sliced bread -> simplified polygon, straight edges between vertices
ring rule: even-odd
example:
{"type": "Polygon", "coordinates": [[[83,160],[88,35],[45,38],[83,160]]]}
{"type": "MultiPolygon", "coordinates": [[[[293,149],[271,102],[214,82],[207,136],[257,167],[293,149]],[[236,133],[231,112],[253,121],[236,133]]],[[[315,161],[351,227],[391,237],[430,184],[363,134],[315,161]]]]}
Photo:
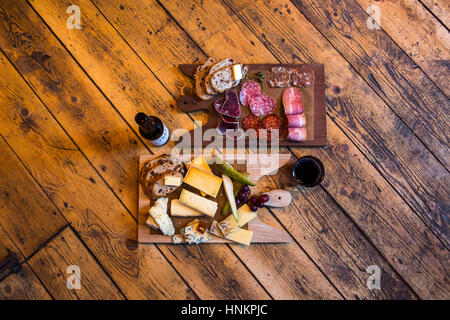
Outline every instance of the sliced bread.
{"type": "Polygon", "coordinates": [[[213,88],[210,81],[213,74],[217,71],[231,65],[235,64],[234,60],[230,58],[226,58],[226,59],[221,60],[213,65],[210,69],[207,76],[205,78],[205,85],[207,93],[212,95],[217,94],[216,90],[213,88]]]}
{"type": "Polygon", "coordinates": [[[160,175],[160,177],[157,181],[153,183],[151,191],[154,197],[165,197],[169,195],[175,191],[178,187],[179,186],[168,186],[164,184],[165,177],[170,176],[176,176],[182,178],[183,178],[183,175],[179,172],[174,170],[170,170],[160,175]]]}
{"type": "Polygon", "coordinates": [[[195,94],[200,98],[203,100],[207,100],[211,98],[213,96],[209,94],[208,94],[206,90],[205,83],[205,78],[209,71],[212,65],[213,65],[219,61],[219,59],[217,58],[208,58],[205,63],[197,67],[196,71],[194,75],[194,82],[195,94]]]}
{"type": "MultiPolygon", "coordinates": [[[[226,67],[225,67],[213,73],[210,79],[210,83],[216,92],[221,93],[229,89],[230,89],[238,84],[240,80],[234,80],[233,76],[233,72],[232,69],[234,65],[226,67]]],[[[247,68],[242,66],[242,64],[240,64],[242,71],[243,75],[242,79],[244,77],[246,72],[247,72],[247,68]]]]}

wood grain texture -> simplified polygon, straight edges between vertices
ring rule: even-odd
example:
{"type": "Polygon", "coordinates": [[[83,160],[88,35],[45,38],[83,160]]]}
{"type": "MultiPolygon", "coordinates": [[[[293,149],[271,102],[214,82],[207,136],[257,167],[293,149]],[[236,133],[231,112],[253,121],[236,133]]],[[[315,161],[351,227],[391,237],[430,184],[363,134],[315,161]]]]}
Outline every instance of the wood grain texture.
{"type": "Polygon", "coordinates": [[[446,200],[449,196],[448,185],[450,177],[447,170],[443,167],[402,122],[351,68],[345,61],[313,28],[293,5],[288,4],[283,9],[284,14],[292,19],[284,19],[282,14],[273,15],[274,10],[281,11],[282,4],[273,2],[258,6],[241,3],[242,7],[232,6],[239,16],[256,35],[260,24],[266,25],[268,30],[280,30],[266,33],[260,38],[281,61],[314,59],[312,61],[336,61],[336,63],[328,64],[326,69],[328,82],[328,87],[326,91],[327,110],[330,117],[381,173],[405,200],[438,235],[449,247],[448,228],[448,213],[446,207],[446,200]]]}
{"type": "Polygon", "coordinates": [[[128,298],[133,299],[143,298],[156,299],[191,299],[196,297],[179,277],[161,254],[153,245],[138,249],[131,239],[136,238],[136,224],[127,211],[102,181],[86,159],[65,134],[56,121],[50,116],[41,103],[9,63],[4,56],[0,56],[0,103],[6,111],[0,114],[0,133],[15,152],[57,208],[72,225],[89,248],[128,298]],[[21,115],[23,109],[27,110],[26,123],[21,115]],[[146,270],[145,274],[139,270],[146,270]]]}
{"type": "Polygon", "coordinates": [[[11,273],[7,278],[0,282],[0,300],[51,300],[52,298],[45,288],[27,264],[22,264],[22,270],[17,274],[11,273]]]}
{"type": "MultiPolygon", "coordinates": [[[[6,258],[11,254],[15,254],[19,263],[21,263],[24,259],[23,255],[22,254],[14,243],[10,238],[8,234],[4,231],[4,228],[0,226],[0,262],[2,261],[6,258]]],[[[2,272],[0,274],[0,282],[10,274],[13,271],[9,269],[2,272]]]]}
{"type": "Polygon", "coordinates": [[[404,0],[400,1],[390,0],[380,1],[375,3],[369,0],[355,0],[366,11],[370,4],[375,4],[380,8],[381,20],[381,27],[389,36],[424,72],[433,81],[436,86],[440,88],[448,98],[450,95],[450,85],[448,79],[448,75],[450,72],[450,35],[447,29],[417,0],[404,0]]]}
{"type": "MultiPolygon", "coordinates": [[[[193,127],[193,121],[184,114],[178,114],[174,112],[166,112],[167,105],[175,105],[172,97],[132,51],[91,3],[87,1],[78,4],[83,8],[84,20],[86,24],[85,32],[76,34],[68,33],[65,24],[65,13],[66,7],[61,3],[49,2],[32,3],[36,9],[46,20],[67,47],[92,78],[100,87],[121,114],[129,123],[133,122],[134,115],[138,110],[158,115],[171,130],[179,127],[189,129],[193,127]],[[123,63],[120,57],[125,53],[129,55],[127,63],[123,63]],[[111,60],[99,59],[99,56],[106,57],[111,60]]],[[[242,274],[233,274],[238,283],[240,278],[247,281],[240,286],[251,288],[259,286],[241,263],[237,268],[242,274]]],[[[175,285],[167,287],[171,292],[167,293],[167,297],[186,294],[186,298],[191,298],[191,293],[182,284],[179,288],[175,285]]],[[[128,187],[133,189],[136,198],[137,192],[136,170],[132,176],[126,174],[127,184],[117,189],[128,187]]],[[[148,252],[158,249],[152,247],[142,246],[143,255],[148,255],[144,261],[149,262],[154,258],[148,252]]],[[[214,253],[232,257],[233,253],[226,247],[216,248],[214,253]]],[[[98,138],[94,129],[87,136],[96,149],[98,138]]],[[[202,278],[193,272],[186,280],[190,285],[202,278]]],[[[123,161],[136,161],[136,158],[132,157],[124,150],[119,156],[124,157],[123,161]]],[[[159,149],[160,152],[169,152],[174,144],[169,144],[159,149]]],[[[169,268],[162,268],[155,264],[150,268],[142,267],[148,271],[155,267],[164,272],[169,268]]],[[[116,172],[110,172],[106,181],[114,181],[116,172]]],[[[85,154],[90,159],[96,159],[88,147],[85,154]]],[[[80,140],[76,131],[71,131],[74,141],[80,140]]],[[[113,109],[101,109],[105,113],[115,113],[113,109]]],[[[101,164],[93,163],[102,175],[101,164]]],[[[203,297],[203,293],[198,291],[198,297],[203,297]]],[[[184,262],[194,264],[191,259],[184,262]]],[[[118,284],[127,296],[126,290],[118,284]]],[[[140,140],[135,140],[136,145],[140,144],[140,140]]],[[[112,143],[110,151],[115,151],[112,143]]],[[[83,152],[85,152],[84,146],[80,146],[83,152]]],[[[118,181],[115,181],[114,186],[118,186],[118,181]]],[[[221,283],[214,283],[220,288],[221,283]]],[[[217,299],[226,298],[219,295],[217,299]]],[[[119,130],[115,135],[121,135],[119,130]]],[[[168,278],[163,281],[173,281],[168,278]]],[[[139,273],[146,277],[146,273],[139,273]]],[[[198,264],[203,263],[196,260],[198,264]]],[[[166,258],[171,259],[171,255],[166,258]]]]}
{"type": "Polygon", "coordinates": [[[387,262],[335,202],[322,188],[305,188],[297,186],[291,179],[291,172],[296,159],[293,159],[291,163],[280,170],[276,177],[268,176],[259,181],[263,188],[270,189],[279,188],[290,191],[292,195],[292,204],[286,208],[271,208],[271,210],[278,219],[339,290],[346,299],[414,299],[415,295],[387,262]],[[382,285],[383,290],[369,290],[366,285],[367,277],[366,268],[371,265],[377,265],[383,270],[382,285]]]}
{"type": "Polygon", "coordinates": [[[444,0],[420,0],[421,3],[427,8],[448,28],[450,27],[450,5],[448,1],[444,0]]]}
{"type": "MultiPolygon", "coordinates": [[[[162,8],[157,9],[152,6],[152,10],[158,13],[159,19],[165,22],[160,24],[155,23],[156,19],[152,20],[151,27],[147,30],[142,30],[143,26],[148,26],[145,16],[134,12],[141,12],[135,9],[133,1],[121,1],[123,10],[112,9],[106,4],[100,1],[96,1],[103,12],[114,12],[114,14],[107,14],[108,20],[112,22],[117,30],[125,37],[141,57],[145,60],[152,61],[155,55],[158,57],[165,56],[171,56],[174,61],[178,61],[186,63],[190,63],[197,60],[196,54],[201,55],[201,60],[206,58],[196,45],[192,46],[189,37],[176,26],[173,19],[168,16],[162,8]],[[164,46],[154,46],[152,51],[146,50],[146,42],[147,34],[152,35],[148,38],[152,41],[178,42],[181,34],[183,36],[182,40],[188,44],[185,46],[178,46],[178,51],[174,52],[168,52],[164,46]],[[122,22],[131,20],[135,21],[134,25],[142,31],[136,34],[132,34],[128,25],[122,22]],[[160,30],[164,30],[163,34],[160,30]]],[[[309,295],[316,296],[318,292],[328,292],[325,296],[332,297],[336,297],[336,294],[328,282],[312,264],[299,248],[290,250],[290,255],[295,255],[295,259],[292,259],[287,262],[279,261],[273,261],[273,268],[283,270],[278,276],[283,278],[288,279],[300,287],[308,283],[313,283],[315,287],[315,294],[310,290],[291,292],[286,289],[285,282],[281,281],[273,281],[269,278],[263,278],[263,272],[258,275],[259,280],[269,292],[275,296],[282,297],[291,297],[304,298],[309,295]],[[291,270],[302,270],[309,271],[303,273],[301,277],[292,275],[291,270]],[[302,265],[298,265],[297,261],[303,261],[302,265]],[[282,265],[286,266],[281,269],[279,267],[282,265]]],[[[262,258],[263,249],[258,249],[252,250],[252,254],[244,256],[240,255],[240,259],[245,259],[245,261],[253,261],[247,263],[247,267],[253,270],[263,270],[265,263],[262,258]],[[259,267],[256,261],[264,264],[259,267]]],[[[178,76],[171,77],[163,72],[157,72],[156,75],[164,84],[166,88],[170,88],[175,87],[173,80],[178,76]]],[[[242,52],[235,56],[238,57],[245,56],[246,52],[242,52]]],[[[299,275],[302,271],[295,271],[294,275],[299,275]]],[[[255,61],[254,57],[250,57],[248,61],[255,61]]],[[[172,94],[177,95],[178,91],[173,91],[172,94]]],[[[217,53],[223,56],[227,55],[223,53],[217,53]]],[[[174,71],[179,72],[178,68],[174,71]]],[[[152,62],[153,65],[158,62],[152,62]]]]}
{"type": "MultiPolygon", "coordinates": [[[[376,234],[373,234],[365,220],[361,223],[355,217],[363,217],[370,213],[375,214],[374,210],[371,207],[361,206],[358,194],[353,194],[353,198],[343,196],[338,193],[331,193],[339,202],[340,205],[342,200],[346,202],[344,207],[346,211],[350,208],[351,216],[361,227],[364,224],[363,230],[369,235],[369,240],[374,241],[371,237],[379,238],[374,243],[383,254],[388,257],[388,261],[393,264],[394,268],[398,271],[399,267],[402,269],[401,276],[407,275],[406,279],[413,282],[415,290],[418,289],[423,296],[444,296],[447,285],[443,280],[446,278],[441,278],[443,269],[442,263],[446,258],[446,252],[445,248],[429,231],[411,210],[406,205],[401,198],[391,191],[378,195],[378,189],[372,184],[368,184],[365,188],[370,188],[373,195],[370,199],[383,199],[384,205],[391,203],[388,208],[395,208],[395,218],[402,220],[406,212],[408,212],[406,220],[403,224],[393,220],[388,216],[387,225],[391,228],[398,228],[399,224],[403,229],[419,235],[413,254],[410,250],[404,251],[404,259],[400,264],[393,253],[397,250],[394,243],[389,246],[382,246],[379,242],[384,235],[391,233],[387,227],[384,231],[381,227],[384,223],[381,224],[376,234]],[[427,275],[420,274],[427,280],[421,281],[415,277],[415,272],[405,267],[406,260],[417,268],[418,261],[416,255],[423,252],[428,246],[430,240],[434,243],[431,247],[435,248],[434,252],[428,252],[429,258],[427,267],[421,265],[421,272],[426,272],[427,275]],[[428,268],[436,268],[440,271],[430,272],[428,268]],[[409,226],[418,228],[412,231],[408,230],[409,226]]],[[[183,2],[162,2],[165,7],[175,18],[186,31],[189,32],[190,36],[203,47],[213,48],[218,52],[221,48],[232,56],[237,54],[233,47],[227,45],[227,41],[220,41],[220,38],[210,37],[205,40],[202,33],[196,33],[195,26],[192,22],[198,19],[206,24],[211,19],[212,15],[208,14],[213,6],[216,13],[224,16],[233,14],[238,11],[228,12],[227,8],[220,8],[220,6],[214,6],[209,2],[203,0],[203,5],[198,4],[194,9],[185,6],[183,2]],[[181,15],[179,11],[190,12],[189,15],[181,15]]],[[[351,146],[352,164],[365,171],[361,176],[367,179],[373,179],[377,185],[382,184],[381,190],[389,188],[389,184],[379,174],[344,135],[340,133],[338,128],[333,124],[333,134],[337,140],[345,141],[344,145],[351,146]],[[360,165],[364,162],[364,166],[360,165]]],[[[352,172],[346,171],[345,173],[338,170],[338,165],[348,163],[349,159],[349,153],[343,152],[330,152],[334,143],[330,143],[330,147],[325,149],[323,153],[332,159],[333,165],[330,169],[334,176],[335,188],[343,184],[345,188],[353,183],[344,183],[349,177],[353,177],[352,172]]],[[[253,7],[248,16],[240,15],[238,16],[245,21],[251,21],[260,28],[262,25],[266,25],[265,30],[276,30],[280,27],[286,28],[286,23],[298,21],[298,15],[289,18],[291,19],[275,18],[279,16],[270,14],[270,20],[267,18],[261,21],[264,17],[258,15],[252,19],[248,19],[258,11],[253,7]],[[268,25],[268,21],[274,21],[268,25]]],[[[317,48],[317,55],[328,52],[327,46],[318,46],[316,42],[321,41],[319,36],[311,40],[308,36],[311,31],[311,27],[308,28],[308,22],[304,20],[306,33],[300,24],[296,24],[295,32],[275,31],[273,33],[296,36],[301,34],[304,38],[309,40],[308,45],[312,48],[317,48]]],[[[257,55],[260,51],[256,51],[255,47],[259,47],[257,38],[253,38],[248,32],[245,25],[239,24],[235,18],[231,24],[237,24],[233,27],[233,31],[223,38],[227,39],[233,34],[238,37],[245,33],[245,38],[255,43],[254,47],[248,46],[246,50],[247,55],[257,55]]],[[[309,59],[314,62],[313,55],[303,46],[296,47],[296,50],[289,53],[289,60],[305,61],[304,59],[309,59]]],[[[343,88],[359,88],[359,83],[355,84],[359,79],[357,75],[352,75],[350,84],[343,88]]],[[[373,92],[362,82],[362,88],[359,94],[364,93],[365,104],[367,101],[367,95],[373,92]]],[[[265,43],[271,50],[275,46],[283,48],[283,42],[284,41],[271,42],[266,41],[265,43]]],[[[258,32],[262,40],[268,39],[272,34],[263,34],[258,32]]],[[[286,3],[287,9],[292,13],[296,9],[286,3]]],[[[363,150],[367,150],[367,146],[379,146],[375,144],[366,143],[363,150]]],[[[362,198],[366,197],[367,190],[360,191],[362,198]]],[[[404,235],[407,244],[411,241],[409,235],[404,235]]],[[[290,44],[291,38],[285,38],[284,43],[290,44]]],[[[241,4],[243,8],[250,7],[249,3],[241,4]]],[[[318,154],[319,150],[311,149],[311,153],[318,154]]],[[[341,66],[341,64],[335,62],[329,66],[341,66]]],[[[307,150],[299,151],[295,150],[296,154],[304,153],[307,150]]],[[[342,67],[340,67],[338,73],[342,78],[342,67]]],[[[231,18],[224,17],[224,21],[231,21],[231,18]]],[[[262,52],[260,58],[266,54],[267,50],[262,52]]],[[[380,102],[377,103],[381,108],[384,104],[380,102]]],[[[382,211],[385,210],[384,206],[378,209],[382,211]]],[[[372,111],[371,120],[375,116],[372,111]]],[[[324,157],[321,152],[318,157],[324,157]]],[[[355,125],[351,125],[354,131],[355,125]]],[[[411,152],[407,148],[405,152],[411,152]]],[[[385,116],[382,121],[386,122],[385,116]]],[[[350,131],[351,136],[355,134],[350,131]]],[[[412,154],[408,159],[413,158],[412,154]]],[[[353,95],[351,99],[356,99],[353,95]]],[[[375,132],[371,130],[371,135],[375,132]]],[[[412,138],[408,136],[408,141],[412,138]]],[[[396,235],[396,230],[392,232],[396,235]]],[[[335,61],[329,59],[326,61],[335,61]]],[[[384,108],[389,112],[388,108],[384,108]]],[[[382,139],[379,143],[383,143],[382,139]]]]}
{"type": "MultiPolygon", "coordinates": [[[[0,136],[0,225],[8,234],[20,250],[23,255],[27,257],[35,251],[43,243],[54,235],[66,224],[65,220],[35,182],[29,175],[5,141],[0,136]]],[[[30,119],[23,115],[20,120],[25,128],[30,119]]],[[[7,95],[14,93],[10,91],[6,91],[4,87],[0,85],[0,90],[7,95]]]]}
{"type": "Polygon", "coordinates": [[[404,52],[381,30],[371,30],[367,28],[367,13],[353,0],[344,1],[328,0],[319,2],[309,0],[305,1],[292,1],[297,7],[358,72],[377,93],[407,125],[448,169],[450,165],[449,158],[449,139],[446,132],[450,124],[450,104],[448,98],[442,93],[404,52]]]}
{"type": "Polygon", "coordinates": [[[28,263],[53,297],[58,300],[119,300],[124,298],[115,285],[107,275],[101,268],[92,256],[70,228],[67,228],[50,242],[36,254],[29,259],[28,263]],[[79,266],[81,273],[81,288],[73,290],[67,289],[67,280],[69,276],[67,272],[67,268],[73,265],[79,266]]]}

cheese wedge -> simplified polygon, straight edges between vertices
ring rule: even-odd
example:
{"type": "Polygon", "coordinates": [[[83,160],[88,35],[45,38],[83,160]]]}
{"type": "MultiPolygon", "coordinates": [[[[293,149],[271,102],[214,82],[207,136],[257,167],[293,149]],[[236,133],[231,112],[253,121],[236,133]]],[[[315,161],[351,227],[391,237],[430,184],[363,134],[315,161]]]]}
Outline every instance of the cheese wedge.
{"type": "Polygon", "coordinates": [[[253,231],[248,230],[240,228],[239,228],[224,238],[246,245],[250,245],[253,234],[253,231]]]}
{"type": "Polygon", "coordinates": [[[193,193],[185,189],[183,189],[180,195],[179,201],[183,204],[195,210],[211,217],[214,217],[215,213],[217,210],[218,204],[215,202],[193,193]]]}
{"type": "Polygon", "coordinates": [[[182,183],[182,178],[178,176],[176,176],[166,175],[164,178],[164,185],[167,186],[177,186],[177,187],[181,185],[182,183]]]}
{"type": "Polygon", "coordinates": [[[226,238],[229,235],[234,231],[243,226],[256,217],[256,212],[251,211],[251,210],[247,204],[245,204],[239,208],[237,212],[238,220],[237,222],[232,213],[231,215],[230,215],[222,221],[223,222],[218,223],[218,227],[226,238]]]}
{"type": "Polygon", "coordinates": [[[177,199],[173,199],[171,202],[171,211],[170,211],[172,216],[183,217],[191,217],[202,216],[203,214],[183,204],[177,199]]]}
{"type": "Polygon", "coordinates": [[[220,178],[211,173],[204,171],[200,169],[195,166],[190,166],[190,167],[183,182],[213,197],[216,197],[222,183],[222,178],[220,178]]]}
{"type": "Polygon", "coordinates": [[[243,77],[242,69],[242,65],[238,64],[232,66],[232,71],[233,79],[234,81],[238,81],[242,79],[243,77]]]}
{"type": "MultiPolygon", "coordinates": [[[[191,168],[189,167],[191,166],[195,166],[200,169],[204,171],[212,173],[212,170],[204,158],[204,156],[202,155],[200,155],[187,164],[186,165],[187,169],[191,168]]],[[[202,196],[205,196],[207,194],[201,191],[200,192],[202,196]]]]}

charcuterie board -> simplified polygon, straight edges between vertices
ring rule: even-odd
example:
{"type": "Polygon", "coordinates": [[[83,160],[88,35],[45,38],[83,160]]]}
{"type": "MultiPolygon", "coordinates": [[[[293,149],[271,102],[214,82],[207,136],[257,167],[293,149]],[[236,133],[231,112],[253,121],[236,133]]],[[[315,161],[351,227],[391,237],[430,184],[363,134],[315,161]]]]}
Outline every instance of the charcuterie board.
{"type": "MultiPolygon", "coordinates": [[[[284,88],[271,88],[266,77],[262,80],[262,87],[264,92],[275,99],[277,105],[274,113],[278,115],[283,121],[283,129],[280,135],[279,146],[325,146],[327,141],[325,99],[324,64],[306,64],[315,72],[315,80],[312,86],[307,88],[299,88],[303,96],[303,101],[304,111],[306,118],[307,139],[304,141],[291,141],[286,139],[286,119],[282,105],[282,95],[284,88]]],[[[216,96],[209,100],[202,100],[196,96],[191,88],[185,87],[182,94],[177,100],[177,105],[180,110],[187,113],[204,110],[208,112],[208,121],[203,127],[195,129],[204,132],[208,129],[213,129],[217,127],[220,117],[214,107],[214,101],[218,99],[220,95],[216,96]]],[[[267,72],[270,68],[282,66],[288,68],[299,67],[303,65],[293,64],[248,64],[248,75],[256,74],[259,72],[267,72]]],[[[198,64],[180,64],[179,67],[181,71],[189,77],[193,77],[198,64]]],[[[194,130],[187,133],[183,138],[183,142],[188,141],[193,145],[195,135],[194,130]]],[[[248,107],[242,107],[240,120],[251,113],[248,107]]],[[[224,141],[223,145],[227,144],[230,145],[230,141],[225,140],[232,140],[226,136],[220,136],[224,141]]],[[[202,139],[202,145],[207,146],[212,142],[207,139],[202,139]]],[[[245,141],[245,146],[249,147],[248,137],[244,137],[245,141]]]]}
{"type": "MultiPolygon", "coordinates": [[[[282,166],[289,162],[290,154],[266,155],[248,155],[242,155],[243,159],[235,162],[245,162],[241,164],[233,164],[233,167],[239,170],[248,172],[250,180],[256,183],[259,178],[265,175],[275,172],[282,166]]],[[[173,243],[172,237],[163,235],[160,231],[151,229],[146,223],[149,216],[149,208],[153,204],[144,190],[143,186],[139,182],[138,203],[138,243],[173,243]]],[[[269,225],[263,222],[257,217],[249,222],[243,229],[254,231],[251,243],[283,243],[290,242],[290,237],[285,231],[269,225]]],[[[222,220],[226,217],[222,215],[222,209],[226,201],[226,198],[223,185],[222,185],[215,199],[218,203],[218,207],[216,215],[213,219],[206,216],[199,218],[210,225],[213,220],[222,220]]],[[[172,217],[171,218],[176,231],[174,233],[179,233],[181,228],[194,218],[190,217],[172,217]]],[[[194,192],[198,192],[183,183],[181,187],[173,193],[168,196],[169,200],[176,199],[180,196],[181,189],[187,189],[194,192]]],[[[233,241],[210,234],[211,239],[204,243],[233,243],[233,241]]],[[[139,175],[145,162],[158,157],[155,155],[143,155],[139,157],[139,175]]],[[[230,162],[237,159],[235,155],[223,155],[223,159],[230,162]]]]}

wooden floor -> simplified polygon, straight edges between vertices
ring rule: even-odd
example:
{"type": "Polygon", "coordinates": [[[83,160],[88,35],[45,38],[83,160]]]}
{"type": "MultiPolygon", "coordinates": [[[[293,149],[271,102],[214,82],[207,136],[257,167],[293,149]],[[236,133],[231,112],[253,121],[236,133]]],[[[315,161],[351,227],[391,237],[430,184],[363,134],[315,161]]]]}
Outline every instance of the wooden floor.
{"type": "MultiPolygon", "coordinates": [[[[10,250],[17,253],[23,266],[20,274],[3,274],[0,278],[0,299],[446,299],[450,298],[449,168],[450,20],[450,8],[446,0],[297,0],[252,0],[194,1],[74,0],[69,3],[80,6],[82,30],[71,30],[66,26],[68,1],[55,0],[1,0],[0,11],[0,259],[10,250]],[[194,120],[206,121],[205,114],[183,114],[175,108],[175,98],[190,80],[177,69],[177,64],[204,61],[207,56],[234,57],[248,63],[325,63],[328,142],[327,147],[282,149],[297,157],[310,153],[322,159],[327,169],[323,185],[312,189],[297,188],[290,208],[261,211],[261,219],[286,230],[293,239],[289,245],[215,245],[185,246],[136,244],[137,155],[170,150],[171,145],[156,149],[137,135],[134,114],[141,111],[160,116],[170,128],[193,128],[194,120]],[[82,270],[82,290],[66,289],[66,268],[75,263],[82,270]],[[373,264],[381,268],[381,289],[368,290],[366,269],[373,264]],[[368,28],[366,9],[374,3],[380,9],[381,29],[368,28]]],[[[267,187],[281,187],[282,180],[266,179],[262,181],[267,187]]]]}

